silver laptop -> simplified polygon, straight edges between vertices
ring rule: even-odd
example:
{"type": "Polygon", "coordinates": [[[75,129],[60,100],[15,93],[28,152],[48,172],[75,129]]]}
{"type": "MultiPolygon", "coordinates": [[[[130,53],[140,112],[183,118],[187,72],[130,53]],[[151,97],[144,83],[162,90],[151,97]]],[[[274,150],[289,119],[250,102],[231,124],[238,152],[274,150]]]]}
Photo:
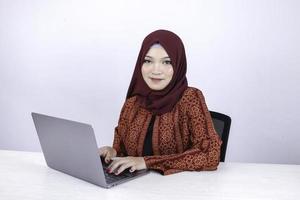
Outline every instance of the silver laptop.
{"type": "Polygon", "coordinates": [[[110,174],[105,171],[107,165],[103,162],[98,153],[98,149],[96,140],[92,126],[88,124],[73,121],[49,116],[32,112],[32,116],[39,139],[46,162],[49,167],[62,172],[97,185],[102,187],[107,188],[123,183],[149,173],[149,170],[139,170],[131,173],[127,169],[119,175],[110,174]]]}

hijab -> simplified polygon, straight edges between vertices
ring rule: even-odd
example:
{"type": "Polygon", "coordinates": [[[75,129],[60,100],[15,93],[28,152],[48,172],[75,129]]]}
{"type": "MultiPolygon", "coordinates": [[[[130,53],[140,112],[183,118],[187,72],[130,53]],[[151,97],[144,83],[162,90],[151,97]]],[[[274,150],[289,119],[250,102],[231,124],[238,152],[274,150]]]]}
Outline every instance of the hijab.
{"type": "Polygon", "coordinates": [[[136,63],[134,71],[127,93],[126,99],[127,99],[133,96],[137,97],[138,102],[140,102],[141,106],[156,115],[161,115],[168,112],[172,110],[175,105],[180,99],[184,92],[188,86],[186,75],[187,67],[185,51],[183,43],[179,37],[174,33],[170,31],[166,30],[156,30],[145,37],[142,44],[136,63]],[[174,72],[171,80],[167,86],[161,90],[152,90],[147,84],[144,80],[142,75],[141,68],[146,55],[151,46],[157,43],[159,43],[165,50],[170,57],[174,72]]]}

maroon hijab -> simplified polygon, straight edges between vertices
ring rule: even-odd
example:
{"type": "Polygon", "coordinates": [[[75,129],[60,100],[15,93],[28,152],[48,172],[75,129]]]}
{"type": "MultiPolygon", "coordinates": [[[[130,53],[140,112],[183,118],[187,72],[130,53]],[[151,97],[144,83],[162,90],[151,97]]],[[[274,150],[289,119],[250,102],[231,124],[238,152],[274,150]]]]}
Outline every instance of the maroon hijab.
{"type": "Polygon", "coordinates": [[[175,105],[179,100],[188,86],[186,75],[187,68],[185,51],[183,43],[179,37],[175,33],[165,30],[156,30],[148,35],[143,41],[137,60],[134,72],[131,81],[130,85],[127,92],[127,99],[133,96],[137,96],[137,100],[141,103],[141,106],[152,112],[152,113],[156,115],[160,115],[165,113],[171,111],[175,105]],[[173,68],[174,73],[172,78],[169,84],[162,90],[157,91],[153,90],[147,85],[142,76],[141,69],[145,57],[147,53],[151,46],[156,43],[159,43],[166,51],[170,58],[173,68]]]}

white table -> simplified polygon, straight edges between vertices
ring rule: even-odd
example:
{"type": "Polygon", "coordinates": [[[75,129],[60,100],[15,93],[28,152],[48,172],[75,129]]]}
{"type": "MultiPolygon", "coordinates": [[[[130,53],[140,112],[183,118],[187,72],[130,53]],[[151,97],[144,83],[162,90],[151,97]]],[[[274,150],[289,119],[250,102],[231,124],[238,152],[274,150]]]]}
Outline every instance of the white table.
{"type": "Polygon", "coordinates": [[[71,200],[78,199],[86,200],[91,199],[103,200],[108,199],[120,200],[124,199],[133,200],[153,199],[158,200],[170,199],[174,200],[178,199],[183,200],[187,199],[222,200],[249,199],[253,200],[264,199],[272,200],[283,199],[296,200],[300,199],[300,165],[255,164],[245,163],[221,163],[217,171],[203,172],[185,172],[167,176],[163,176],[157,173],[153,172],[147,175],[109,189],[105,189],[73,177],[67,175],[47,167],[42,153],[0,150],[0,199],[5,200],[44,199],[42,200],[55,199],[71,200]]]}

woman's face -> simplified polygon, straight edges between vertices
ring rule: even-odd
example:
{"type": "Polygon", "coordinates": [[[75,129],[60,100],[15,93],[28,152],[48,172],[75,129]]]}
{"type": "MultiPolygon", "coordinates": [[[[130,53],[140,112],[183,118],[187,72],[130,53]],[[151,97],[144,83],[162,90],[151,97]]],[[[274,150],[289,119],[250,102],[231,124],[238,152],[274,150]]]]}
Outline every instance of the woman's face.
{"type": "Polygon", "coordinates": [[[149,87],[153,90],[161,90],[165,88],[170,82],[174,73],[173,68],[170,57],[169,57],[167,53],[163,47],[159,45],[154,45],[156,46],[151,47],[147,53],[144,59],[143,64],[141,69],[143,78],[149,87]]]}

